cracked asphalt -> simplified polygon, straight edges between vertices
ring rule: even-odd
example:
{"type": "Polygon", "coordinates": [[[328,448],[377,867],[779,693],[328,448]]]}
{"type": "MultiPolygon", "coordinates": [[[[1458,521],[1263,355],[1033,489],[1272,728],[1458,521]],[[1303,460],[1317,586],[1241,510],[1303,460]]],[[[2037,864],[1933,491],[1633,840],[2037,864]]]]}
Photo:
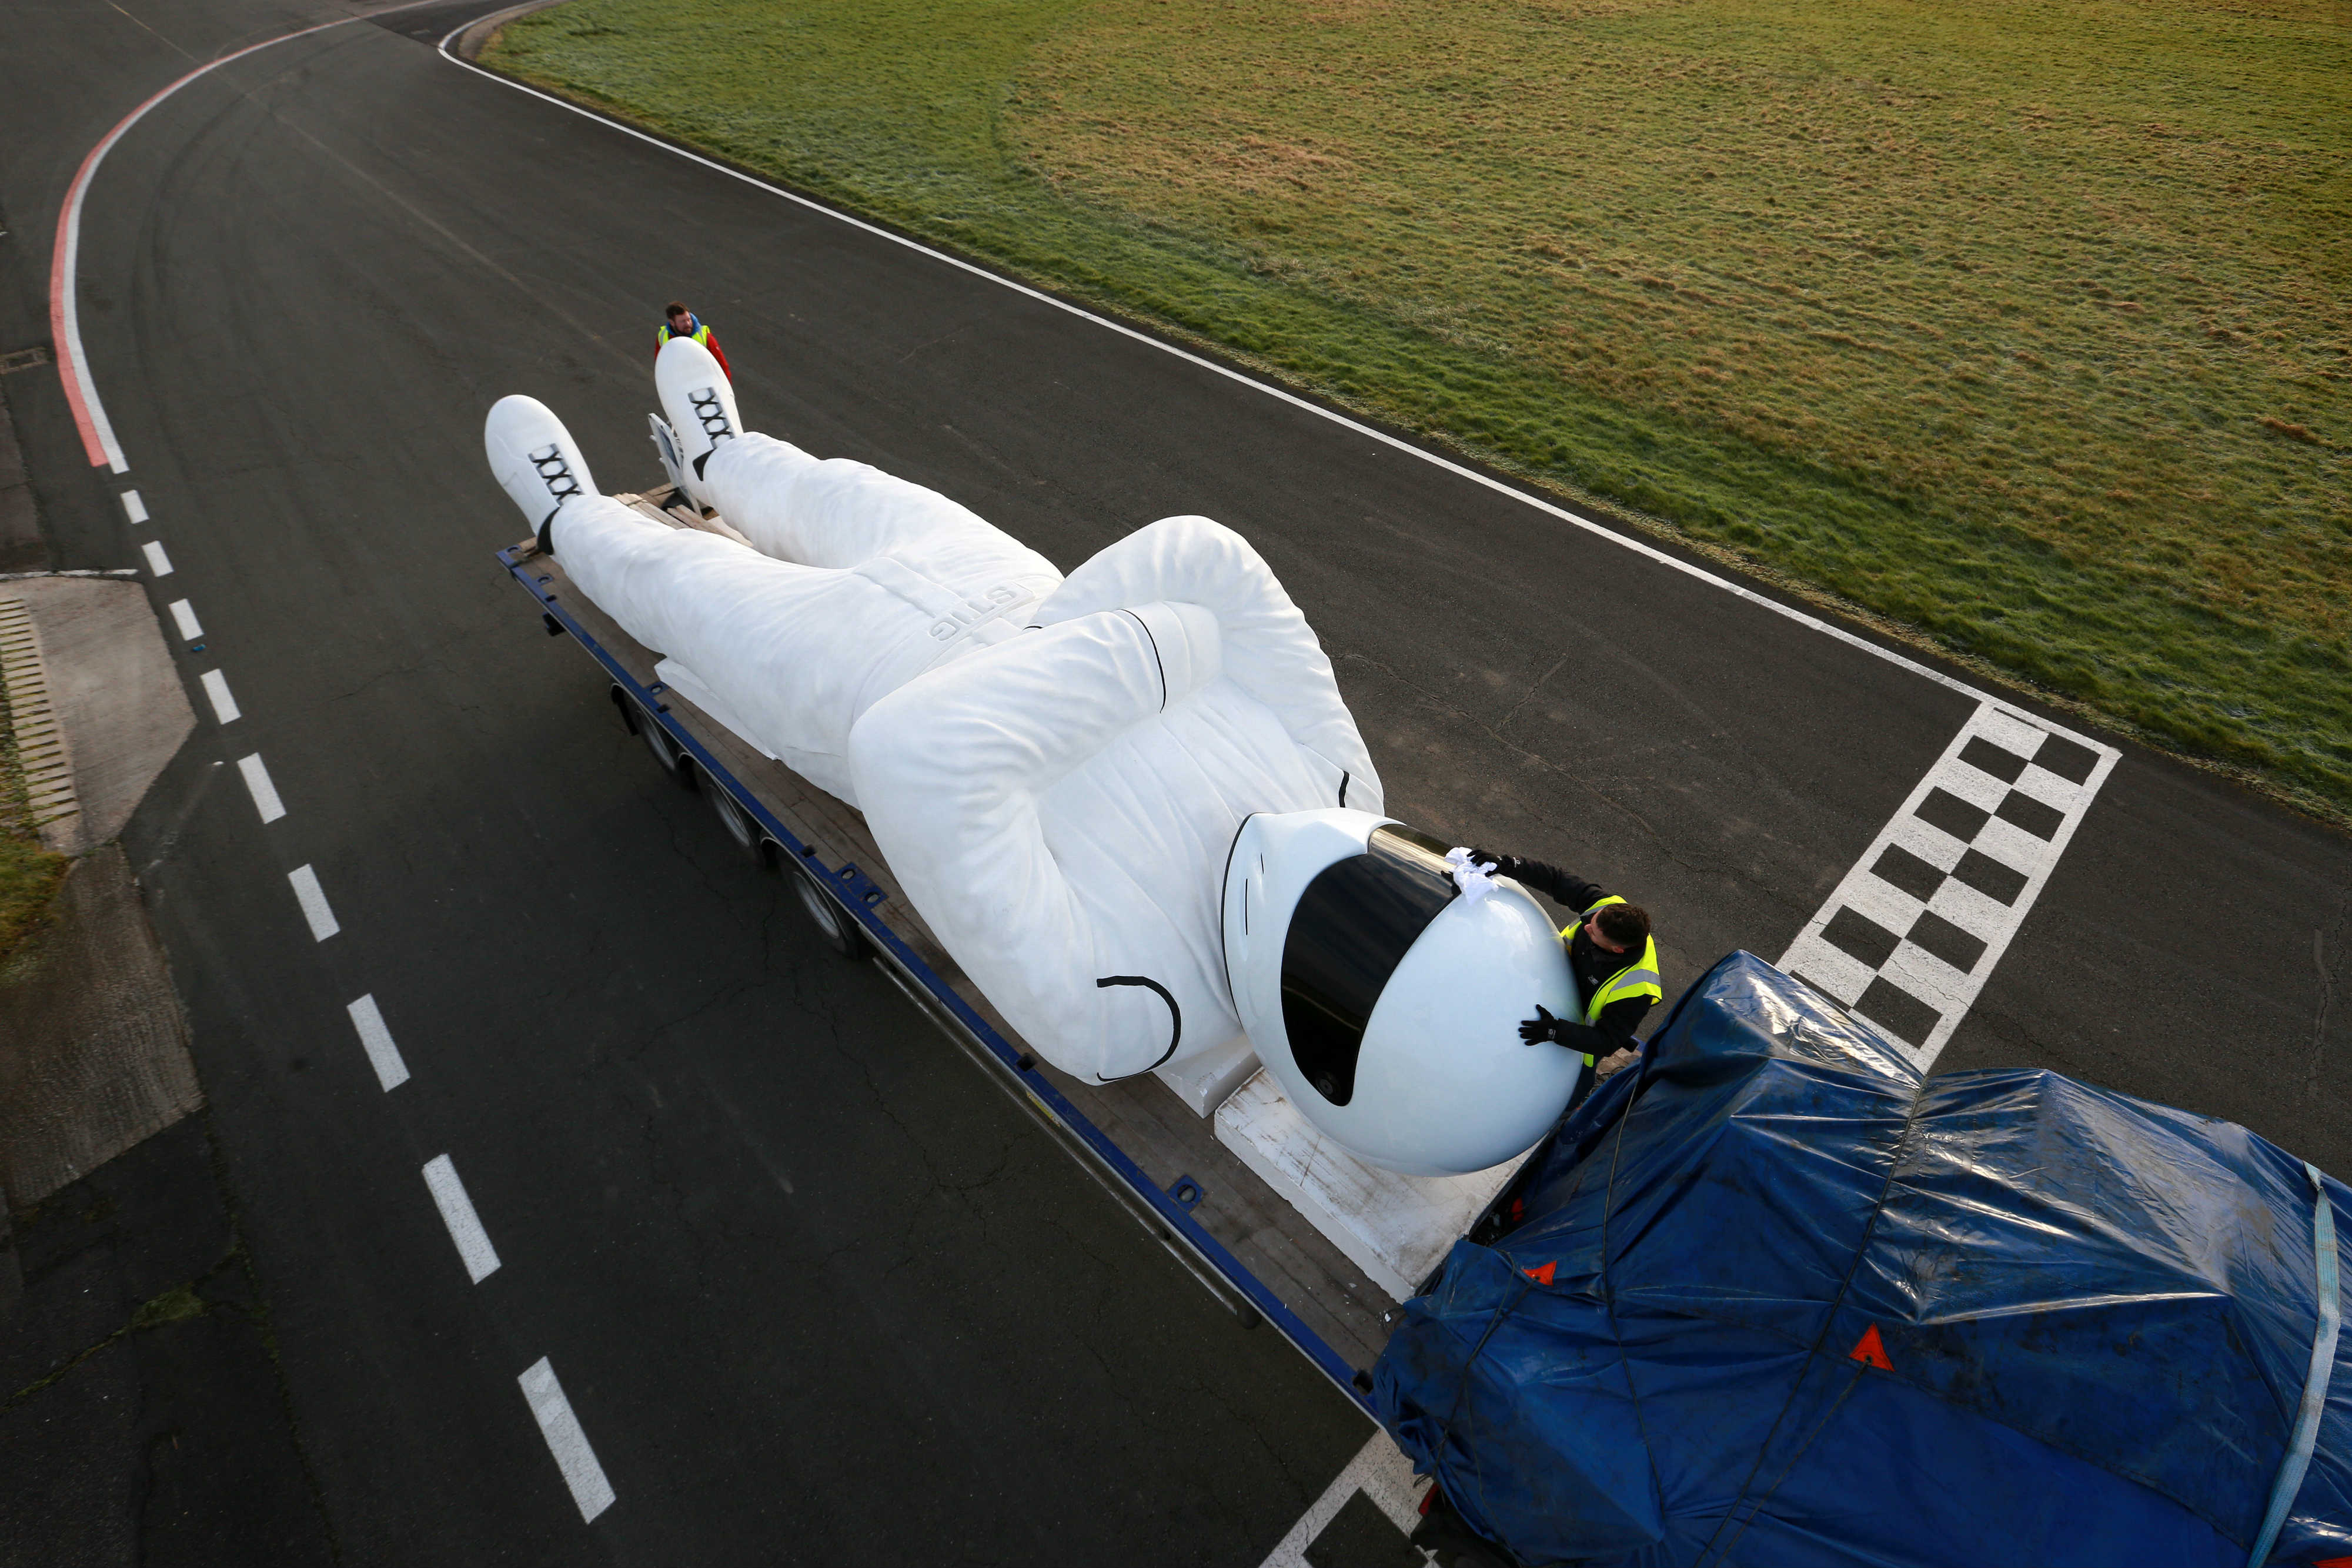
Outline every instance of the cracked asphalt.
{"type": "MultiPolygon", "coordinates": [[[[1007,1563],[1255,1564],[1364,1440],[1362,1420],[1271,1333],[1243,1331],[871,970],[833,960],[779,884],[736,860],[706,805],[659,779],[575,646],[548,639],[490,553],[524,531],[481,461],[480,417],[505,392],[536,394],[563,415],[609,489],[658,478],[646,439],[655,312],[682,296],[722,334],[754,425],[940,488],[1068,566],[1153,517],[1203,511],[1251,537],[1323,634],[1400,815],[1448,838],[1559,862],[1640,899],[1658,915],[1670,991],[1731,947],[1782,951],[1969,714],[1969,699],[1294,407],[448,66],[423,46],[467,13],[440,6],[276,46],[191,85],[123,138],[92,187],[82,233],[82,334],[131,466],[121,481],[85,465],[52,372],[5,385],[59,566],[126,567],[160,537],[210,635],[184,670],[225,669],[247,716],[191,741],[126,835],[191,1013],[209,1123],[287,1391],[288,1510],[319,1521],[275,1560],[371,1563],[1007,1563]],[[620,1500],[583,1527],[514,1382],[548,1355],[620,1500]],[[450,1154],[505,1266],[471,1286],[418,1173],[450,1154]],[[414,1076],[381,1092],[344,1012],[373,994],[414,1076]],[[265,829],[217,765],[259,749],[289,811],[265,829]],[[284,879],[316,865],[343,931],[314,944],[284,879]],[[137,485],[154,520],[131,529],[113,497],[137,485]]],[[[2037,1064],[2241,1122],[2339,1173],[2352,1168],[2345,975],[2352,843],[2209,775],[2126,744],[2124,759],[1939,1069],[2037,1064]]],[[[121,114],[200,59],[338,14],[298,0],[47,0],[11,7],[0,56],[0,350],[45,340],[50,226],[75,167],[121,114]]]]}

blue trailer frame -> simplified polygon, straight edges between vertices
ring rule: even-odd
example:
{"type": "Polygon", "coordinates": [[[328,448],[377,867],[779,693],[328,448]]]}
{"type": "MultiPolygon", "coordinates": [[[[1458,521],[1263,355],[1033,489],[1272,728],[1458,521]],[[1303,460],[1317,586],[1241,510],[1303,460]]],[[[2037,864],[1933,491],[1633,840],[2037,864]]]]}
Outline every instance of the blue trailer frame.
{"type": "Polygon", "coordinates": [[[887,962],[887,972],[943,1031],[1023,1103],[1184,1266],[1245,1323],[1259,1318],[1271,1324],[1359,1408],[1370,1416],[1369,1370],[1354,1368],[1195,1219],[1181,1194],[1192,1181],[1182,1176],[1164,1190],[1037,1070],[1034,1058],[1015,1049],[882,919],[879,911],[890,895],[853,862],[828,865],[677,719],[662,698],[664,685],[645,685],[561,603],[549,574],[533,574],[529,564],[538,557],[520,544],[496,552],[500,564],[531,597],[551,636],[568,633],[587,650],[643,715],[659,725],[677,749],[715,783],[797,864],[812,869],[813,879],[887,962]]]}

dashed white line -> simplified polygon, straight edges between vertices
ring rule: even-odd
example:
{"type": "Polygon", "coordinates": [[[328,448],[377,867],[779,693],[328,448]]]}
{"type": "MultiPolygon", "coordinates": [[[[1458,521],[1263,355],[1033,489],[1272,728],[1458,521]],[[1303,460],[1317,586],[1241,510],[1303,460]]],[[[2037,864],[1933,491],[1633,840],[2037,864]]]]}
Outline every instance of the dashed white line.
{"type": "Polygon", "coordinates": [[[315,939],[322,942],[339,932],[340,926],[331,909],[313,867],[306,863],[289,873],[289,880],[315,939]]]}
{"type": "Polygon", "coordinates": [[[237,765],[264,824],[282,819],[288,813],[257,752],[238,759],[237,765]]]}
{"type": "Polygon", "coordinates": [[[519,1380],[533,1414],[585,1521],[593,1521],[615,1500],[614,1495],[559,1383],[549,1360],[544,1357],[521,1375],[519,1380]]]}
{"type": "Polygon", "coordinates": [[[473,1283],[478,1284],[501,1264],[456,1170],[452,1157],[445,1154],[426,1163],[422,1173],[473,1283]]]}
{"type": "MultiPolygon", "coordinates": [[[[55,236],[50,281],[50,314],[64,389],[90,463],[123,474],[129,466],[97,393],[79,339],[75,283],[83,198],[100,162],[116,141],[156,105],[198,77],[278,42],[346,25],[355,19],[345,16],[252,45],[205,64],[157,92],[123,118],[85,157],[68,193],[55,236]]],[[[584,1521],[592,1521],[611,1506],[615,1497],[546,1358],[520,1375],[520,1384],[584,1521]]],[[[500,1265],[449,1158],[446,1154],[424,1167],[425,1178],[472,1279],[477,1284],[500,1265]]],[[[405,1082],[409,1074],[371,995],[349,1004],[350,1016],[385,1091],[405,1082]]],[[[315,940],[323,942],[340,930],[314,869],[306,863],[287,875],[315,940]]],[[[257,752],[240,760],[239,767],[264,823],[287,814],[257,752]]],[[[242,716],[223,673],[213,669],[198,677],[222,725],[242,716]]],[[[198,642],[204,632],[189,601],[182,599],[168,607],[184,640],[198,642]]],[[[158,580],[174,570],[161,541],[150,540],[142,548],[149,570],[158,580]]],[[[131,525],[146,524],[151,517],[137,489],[127,489],[119,497],[131,525]]],[[[404,11],[426,0],[389,7],[404,11]]]]}
{"type": "Polygon", "coordinates": [[[387,1092],[408,1080],[409,1072],[371,992],[348,1005],[347,1010],[382,1087],[387,1092]]]}
{"type": "Polygon", "coordinates": [[[231,693],[225,673],[216,669],[204,672],[200,677],[200,685],[212,703],[219,723],[225,725],[240,718],[241,713],[231,693]]]}

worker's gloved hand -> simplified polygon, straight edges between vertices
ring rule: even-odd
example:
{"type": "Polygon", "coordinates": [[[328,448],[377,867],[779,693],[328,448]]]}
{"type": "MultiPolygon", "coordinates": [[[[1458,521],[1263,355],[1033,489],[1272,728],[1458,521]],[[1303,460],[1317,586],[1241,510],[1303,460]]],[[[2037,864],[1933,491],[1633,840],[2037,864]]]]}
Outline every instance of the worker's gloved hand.
{"type": "Polygon", "coordinates": [[[1518,1030],[1524,1042],[1529,1046],[1541,1042],[1559,1043],[1570,1020],[1558,1018],[1539,1004],[1536,1010],[1538,1017],[1519,1022],[1518,1030]]]}
{"type": "Polygon", "coordinates": [[[1468,851],[1472,862],[1478,865],[1500,865],[1503,858],[1482,848],[1470,847],[1468,851]]]}

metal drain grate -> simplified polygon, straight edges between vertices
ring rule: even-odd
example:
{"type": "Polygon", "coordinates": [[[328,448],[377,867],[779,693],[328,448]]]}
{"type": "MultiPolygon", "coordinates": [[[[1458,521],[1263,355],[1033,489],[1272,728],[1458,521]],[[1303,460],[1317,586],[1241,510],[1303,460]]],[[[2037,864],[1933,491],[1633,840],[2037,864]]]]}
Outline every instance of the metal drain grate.
{"type": "Polygon", "coordinates": [[[20,773],[29,808],[28,826],[37,829],[78,813],[79,804],[73,789],[71,760],[49,699],[45,672],[28,605],[22,600],[0,599],[0,685],[5,685],[9,747],[15,769],[20,773]]]}

